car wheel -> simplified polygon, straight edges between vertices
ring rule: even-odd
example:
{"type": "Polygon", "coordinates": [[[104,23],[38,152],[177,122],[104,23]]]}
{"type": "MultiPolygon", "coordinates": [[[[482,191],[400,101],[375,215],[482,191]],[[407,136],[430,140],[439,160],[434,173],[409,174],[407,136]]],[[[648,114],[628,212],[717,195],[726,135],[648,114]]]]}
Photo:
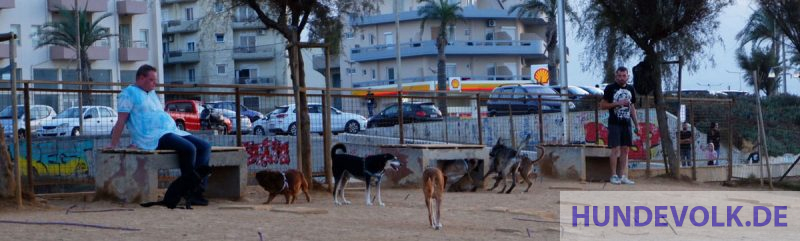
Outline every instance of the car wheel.
{"type": "Polygon", "coordinates": [[[297,134],[297,127],[295,123],[292,123],[288,128],[287,133],[292,136],[296,136],[297,134]]]}
{"type": "Polygon", "coordinates": [[[360,131],[360,127],[358,123],[356,121],[352,121],[347,122],[345,126],[345,131],[349,133],[354,134],[358,133],[360,131]]]}
{"type": "Polygon", "coordinates": [[[264,129],[262,127],[258,126],[254,129],[254,134],[257,135],[263,136],[267,134],[266,133],[264,129]]]}
{"type": "Polygon", "coordinates": [[[80,130],[78,129],[80,128],[75,127],[77,128],[73,128],[71,134],[71,136],[80,136],[81,134],[80,130]]]}
{"type": "Polygon", "coordinates": [[[177,123],[176,121],[176,125],[178,129],[184,131],[186,130],[185,125],[182,121],[178,121],[177,123]]]}

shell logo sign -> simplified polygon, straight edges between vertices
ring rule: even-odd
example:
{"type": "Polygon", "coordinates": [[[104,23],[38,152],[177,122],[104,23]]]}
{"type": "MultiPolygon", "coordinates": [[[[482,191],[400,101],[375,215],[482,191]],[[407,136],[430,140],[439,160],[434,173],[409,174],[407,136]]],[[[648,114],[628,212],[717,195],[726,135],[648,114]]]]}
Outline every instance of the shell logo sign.
{"type": "Polygon", "coordinates": [[[451,91],[456,91],[460,92],[461,90],[461,77],[450,77],[449,80],[448,89],[451,91]]]}
{"type": "Polygon", "coordinates": [[[546,85],[549,84],[549,71],[547,67],[547,65],[531,65],[531,72],[532,74],[531,79],[535,81],[535,83],[542,85],[546,85]]]}

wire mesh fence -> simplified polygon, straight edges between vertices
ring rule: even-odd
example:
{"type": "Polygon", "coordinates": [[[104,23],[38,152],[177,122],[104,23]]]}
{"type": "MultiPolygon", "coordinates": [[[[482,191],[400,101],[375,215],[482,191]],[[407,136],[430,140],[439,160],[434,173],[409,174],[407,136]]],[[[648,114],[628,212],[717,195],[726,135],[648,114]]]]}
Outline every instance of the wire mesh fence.
{"type": "MultiPolygon", "coordinates": [[[[518,147],[529,136],[525,149],[534,150],[534,146],[551,144],[608,145],[608,111],[598,108],[601,96],[558,95],[547,86],[529,85],[500,86],[491,92],[428,92],[406,91],[401,93],[358,89],[307,89],[309,128],[311,132],[311,155],[312,171],[315,176],[324,174],[324,129],[329,126],[333,134],[331,142],[353,143],[375,147],[394,144],[479,144],[491,146],[499,139],[518,147]],[[330,115],[330,123],[325,122],[325,115],[330,115]],[[330,96],[330,103],[325,103],[326,94],[330,96]],[[564,108],[568,109],[566,117],[561,113],[564,108]]],[[[109,145],[111,129],[117,120],[117,98],[119,90],[128,86],[117,84],[24,81],[18,96],[21,117],[29,112],[30,122],[20,118],[21,127],[14,131],[10,120],[10,95],[7,88],[0,90],[3,121],[6,136],[20,135],[20,165],[25,181],[30,174],[36,193],[89,191],[93,189],[96,152],[109,145]]],[[[629,155],[631,159],[630,168],[651,170],[651,176],[667,172],[670,163],[665,162],[664,140],[669,142],[682,161],[683,172],[699,180],[713,181],[761,176],[760,161],[754,148],[757,144],[756,112],[754,102],[728,98],[683,98],[680,102],[672,97],[665,99],[667,132],[660,132],[655,104],[652,98],[643,97],[636,104],[639,125],[629,155]],[[683,121],[687,126],[682,138],[683,121]]],[[[244,85],[166,85],[158,89],[166,112],[172,117],[177,126],[217,146],[242,146],[248,154],[247,164],[251,174],[262,169],[286,170],[298,167],[298,134],[302,123],[297,120],[298,109],[291,89],[244,85]]],[[[768,143],[771,147],[773,176],[779,175],[799,152],[791,139],[800,132],[784,122],[800,122],[800,117],[782,108],[796,99],[766,100],[765,122],[768,143]]],[[[161,170],[163,181],[178,175],[178,170],[161,170]]],[[[122,143],[130,143],[124,133],[122,143]]]]}

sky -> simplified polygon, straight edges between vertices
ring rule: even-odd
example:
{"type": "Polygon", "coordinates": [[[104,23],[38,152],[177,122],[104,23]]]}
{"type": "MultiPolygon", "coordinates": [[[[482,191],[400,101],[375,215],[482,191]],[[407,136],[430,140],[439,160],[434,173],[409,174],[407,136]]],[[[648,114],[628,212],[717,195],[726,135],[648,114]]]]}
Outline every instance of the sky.
{"type": "MultiPolygon", "coordinates": [[[[683,89],[694,89],[725,90],[744,90],[752,93],[753,87],[742,83],[741,70],[735,60],[735,52],[738,45],[735,36],[744,26],[747,20],[757,5],[749,0],[735,0],[734,4],[725,8],[718,18],[720,25],[716,33],[721,39],[707,52],[714,57],[715,66],[708,61],[703,61],[709,64],[702,65],[694,72],[683,71],[683,89]]],[[[584,61],[583,55],[585,44],[575,38],[576,32],[571,30],[577,28],[570,22],[567,26],[567,45],[574,54],[568,58],[571,62],[567,63],[568,79],[570,85],[588,85],[592,86],[600,82],[603,73],[598,69],[582,70],[580,61],[584,61]]],[[[800,95],[800,79],[792,77],[790,73],[788,88],[789,93],[800,95]]],[[[629,69],[642,60],[643,56],[639,58],[634,58],[626,64],[629,69]]],[[[779,91],[782,93],[783,87],[779,91]]]]}

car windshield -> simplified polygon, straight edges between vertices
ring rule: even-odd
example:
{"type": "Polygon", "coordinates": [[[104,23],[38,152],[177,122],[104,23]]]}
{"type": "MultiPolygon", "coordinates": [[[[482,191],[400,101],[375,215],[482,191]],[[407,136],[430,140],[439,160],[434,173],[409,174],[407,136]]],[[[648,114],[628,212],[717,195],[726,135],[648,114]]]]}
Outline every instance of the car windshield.
{"type": "MultiPolygon", "coordinates": [[[[12,118],[13,112],[12,114],[13,110],[11,107],[12,106],[9,106],[5,108],[0,112],[0,118],[4,119],[8,119],[12,118]]],[[[25,114],[23,106],[18,106],[17,110],[18,114],[18,118],[23,116],[25,114]]]]}
{"type": "Polygon", "coordinates": [[[427,113],[438,113],[439,111],[437,107],[435,105],[431,104],[422,104],[421,103],[420,108],[427,113]]]}
{"type": "Polygon", "coordinates": [[[569,86],[568,89],[569,93],[573,95],[590,95],[590,93],[585,90],[582,89],[578,87],[573,86],[569,86]]]}
{"type": "MultiPolygon", "coordinates": [[[[57,115],[56,116],[55,118],[57,119],[68,118],[79,118],[80,114],[77,107],[72,107],[57,115]]],[[[85,106],[83,109],[83,112],[85,112],[87,108],[85,106]]]]}

